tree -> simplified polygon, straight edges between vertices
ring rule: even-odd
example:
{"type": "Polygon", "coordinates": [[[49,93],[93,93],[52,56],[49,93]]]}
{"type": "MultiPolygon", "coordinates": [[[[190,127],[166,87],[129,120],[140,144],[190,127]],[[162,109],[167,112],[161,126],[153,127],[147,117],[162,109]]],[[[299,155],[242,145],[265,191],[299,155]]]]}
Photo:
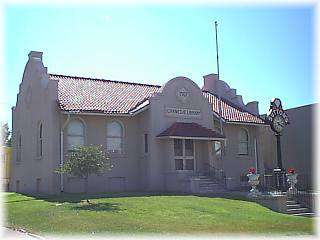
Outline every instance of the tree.
{"type": "MultiPolygon", "coordinates": [[[[92,145],[88,146],[77,146],[71,151],[67,154],[67,161],[55,171],[58,173],[66,173],[72,175],[76,177],[83,178],[85,182],[85,192],[88,193],[88,179],[89,175],[94,174],[98,175],[103,173],[106,171],[111,170],[113,166],[111,163],[110,159],[107,154],[103,151],[102,146],[97,146],[92,145]]],[[[86,202],[89,202],[88,198],[86,202]]]]}
{"type": "Polygon", "coordinates": [[[11,131],[9,131],[8,123],[6,123],[1,125],[1,146],[11,146],[12,144],[11,135],[11,131]]]}

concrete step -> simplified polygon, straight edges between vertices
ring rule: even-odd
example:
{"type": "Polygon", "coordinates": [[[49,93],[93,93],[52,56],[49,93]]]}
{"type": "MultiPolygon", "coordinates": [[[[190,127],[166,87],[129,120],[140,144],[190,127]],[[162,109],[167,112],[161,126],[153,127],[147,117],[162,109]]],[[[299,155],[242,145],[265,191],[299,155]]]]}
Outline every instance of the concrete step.
{"type": "Polygon", "coordinates": [[[200,182],[199,185],[202,186],[215,186],[220,185],[218,183],[214,182],[200,182]]]}
{"type": "Polygon", "coordinates": [[[215,187],[200,187],[200,189],[198,190],[203,191],[212,191],[225,190],[223,187],[217,186],[215,187]]]}
{"type": "Polygon", "coordinates": [[[301,205],[299,204],[287,204],[287,209],[292,209],[301,208],[301,205]]]}
{"type": "Polygon", "coordinates": [[[298,216],[311,217],[315,217],[316,216],[315,213],[311,212],[307,212],[303,213],[299,213],[293,214],[291,215],[298,216]]]}
{"type": "Polygon", "coordinates": [[[223,189],[216,190],[215,188],[215,190],[205,191],[199,191],[199,194],[205,194],[220,193],[224,193],[229,192],[227,190],[223,189]]]}
{"type": "Polygon", "coordinates": [[[287,209],[287,213],[290,214],[296,214],[309,212],[309,209],[308,208],[304,208],[300,207],[301,208],[287,209]]]}
{"type": "Polygon", "coordinates": [[[201,180],[198,182],[203,183],[218,183],[216,181],[209,179],[207,180],[201,180]]]}
{"type": "Polygon", "coordinates": [[[286,204],[296,204],[297,202],[293,200],[288,200],[287,199],[286,204]]]}

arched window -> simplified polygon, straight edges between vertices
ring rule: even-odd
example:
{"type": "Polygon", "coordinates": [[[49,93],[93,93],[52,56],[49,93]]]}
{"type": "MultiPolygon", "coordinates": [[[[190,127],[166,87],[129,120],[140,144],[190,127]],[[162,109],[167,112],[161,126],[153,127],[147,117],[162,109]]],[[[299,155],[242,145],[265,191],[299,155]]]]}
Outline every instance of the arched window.
{"type": "Polygon", "coordinates": [[[107,136],[106,147],[108,152],[111,153],[122,153],[123,151],[123,129],[122,125],[118,122],[114,121],[107,123],[107,136]]]}
{"type": "Polygon", "coordinates": [[[84,140],[85,136],[84,131],[84,124],[79,120],[73,120],[68,124],[67,133],[67,142],[68,150],[72,150],[77,146],[83,146],[84,144],[84,140]]]}
{"type": "Polygon", "coordinates": [[[43,153],[43,126],[41,122],[38,126],[37,141],[37,155],[38,157],[42,157],[43,153]]]}
{"type": "Polygon", "coordinates": [[[242,128],[241,130],[240,128],[239,137],[239,150],[238,154],[241,155],[248,155],[249,151],[249,136],[247,130],[242,128]]]}

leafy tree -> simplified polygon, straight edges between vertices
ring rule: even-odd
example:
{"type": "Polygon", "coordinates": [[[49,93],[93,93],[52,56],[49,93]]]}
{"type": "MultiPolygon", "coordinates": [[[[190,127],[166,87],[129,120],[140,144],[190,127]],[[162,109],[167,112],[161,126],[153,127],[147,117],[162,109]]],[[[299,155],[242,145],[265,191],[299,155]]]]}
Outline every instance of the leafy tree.
{"type": "MultiPolygon", "coordinates": [[[[111,163],[110,159],[107,154],[103,151],[102,146],[97,146],[91,145],[89,146],[77,146],[71,151],[67,154],[67,161],[60,167],[55,171],[58,173],[65,173],[81,178],[85,179],[85,192],[88,193],[88,179],[89,175],[94,174],[98,175],[103,173],[106,171],[111,170],[113,166],[111,163]]],[[[89,202],[88,198],[86,202],[89,202]]]]}
{"type": "Polygon", "coordinates": [[[6,123],[1,125],[1,146],[12,146],[11,131],[9,130],[8,123],[6,123]]]}

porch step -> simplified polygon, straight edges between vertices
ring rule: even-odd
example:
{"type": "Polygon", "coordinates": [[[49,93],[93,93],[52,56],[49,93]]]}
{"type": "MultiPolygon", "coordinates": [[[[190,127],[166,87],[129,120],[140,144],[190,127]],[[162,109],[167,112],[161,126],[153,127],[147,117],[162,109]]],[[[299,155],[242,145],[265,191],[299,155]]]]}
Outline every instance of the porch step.
{"type": "Polygon", "coordinates": [[[310,211],[308,210],[310,209],[301,207],[299,208],[287,209],[287,213],[292,214],[306,213],[310,211]]]}
{"type": "Polygon", "coordinates": [[[315,216],[315,212],[314,214],[309,208],[305,207],[304,207],[299,203],[297,201],[290,197],[288,197],[286,201],[287,213],[288,214],[296,216],[313,217],[315,216]]]}
{"type": "Polygon", "coordinates": [[[315,213],[311,212],[308,212],[304,213],[299,213],[293,214],[291,215],[298,216],[311,217],[315,217],[316,216],[315,213]]]}
{"type": "Polygon", "coordinates": [[[287,209],[294,209],[299,208],[302,206],[299,204],[287,204],[287,209]]]}
{"type": "Polygon", "coordinates": [[[218,182],[213,179],[212,179],[207,176],[203,175],[200,175],[198,176],[200,180],[199,185],[200,188],[199,191],[200,194],[217,193],[221,193],[226,191],[226,189],[222,186],[218,182]]]}

